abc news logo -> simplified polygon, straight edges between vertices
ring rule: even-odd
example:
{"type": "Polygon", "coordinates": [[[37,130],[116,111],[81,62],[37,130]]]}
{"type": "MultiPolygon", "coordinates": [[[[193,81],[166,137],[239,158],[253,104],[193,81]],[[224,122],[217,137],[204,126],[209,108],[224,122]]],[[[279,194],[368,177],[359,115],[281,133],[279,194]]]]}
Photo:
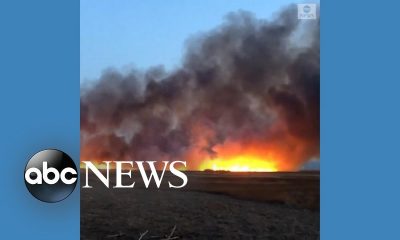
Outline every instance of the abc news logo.
{"type": "Polygon", "coordinates": [[[76,186],[77,182],[77,177],[78,175],[76,166],[72,159],[65,153],[61,151],[53,149],[47,149],[37,153],[30,159],[25,168],[24,178],[26,186],[32,195],[39,200],[50,203],[58,202],[68,197],[72,193],[76,186]]]}
{"type": "Polygon", "coordinates": [[[313,3],[305,3],[303,4],[297,4],[298,12],[298,19],[317,19],[317,4],[313,3]]]}
{"type": "MultiPolygon", "coordinates": [[[[24,176],[26,187],[33,196],[39,200],[50,203],[58,202],[68,197],[74,190],[77,184],[78,179],[78,174],[76,166],[73,160],[65,153],[61,151],[53,149],[48,149],[36,153],[28,162],[25,168],[24,176]]],[[[115,166],[116,185],[112,188],[134,188],[135,182],[127,184],[123,184],[122,179],[123,176],[131,178],[133,169],[124,169],[123,165],[132,167],[136,164],[146,189],[150,187],[150,183],[153,179],[158,189],[160,188],[163,177],[168,167],[170,173],[181,180],[181,185],[176,185],[168,181],[168,187],[176,189],[186,187],[188,180],[186,174],[177,168],[178,163],[186,168],[186,161],[163,161],[163,166],[162,171],[158,172],[155,165],[155,161],[114,161],[115,166]],[[148,167],[148,173],[146,170],[146,164],[148,167]]],[[[110,187],[110,163],[113,161],[104,161],[107,167],[105,175],[96,168],[96,166],[89,161],[83,161],[86,167],[86,182],[83,188],[93,188],[89,184],[88,178],[89,170],[93,172],[96,177],[108,188],[110,187]]]]}

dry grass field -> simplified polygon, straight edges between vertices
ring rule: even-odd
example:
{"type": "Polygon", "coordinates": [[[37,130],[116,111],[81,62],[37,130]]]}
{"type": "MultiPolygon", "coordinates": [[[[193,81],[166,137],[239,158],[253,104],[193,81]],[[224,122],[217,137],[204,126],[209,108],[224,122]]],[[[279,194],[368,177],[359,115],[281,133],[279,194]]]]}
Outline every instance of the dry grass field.
{"type": "MultiPolygon", "coordinates": [[[[135,187],[131,189],[115,189],[111,188],[115,183],[115,175],[110,174],[111,182],[110,189],[106,188],[92,173],[89,178],[91,189],[81,189],[81,239],[88,239],[233,239],[286,239],[319,239],[319,172],[279,173],[238,173],[205,171],[207,172],[186,172],[189,180],[187,186],[180,190],[168,188],[168,181],[179,185],[182,180],[166,172],[160,189],[155,188],[154,181],[151,188],[146,189],[138,172],[133,173],[133,179],[125,178],[127,184],[135,181],[135,187]]],[[[84,184],[85,179],[83,177],[80,182],[84,184]]]]}

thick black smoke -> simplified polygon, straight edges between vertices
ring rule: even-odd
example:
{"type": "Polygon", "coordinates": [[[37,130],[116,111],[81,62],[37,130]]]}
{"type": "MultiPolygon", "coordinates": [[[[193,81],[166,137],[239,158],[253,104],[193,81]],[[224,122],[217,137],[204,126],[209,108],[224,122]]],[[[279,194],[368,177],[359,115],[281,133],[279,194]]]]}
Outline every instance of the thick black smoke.
{"type": "Polygon", "coordinates": [[[236,142],[258,142],[266,146],[274,146],[281,151],[286,151],[282,165],[283,169],[296,169],[303,163],[313,157],[319,157],[320,75],[319,20],[298,21],[296,9],[292,6],[285,10],[273,21],[259,20],[247,12],[230,13],[223,25],[209,32],[190,39],[181,68],[168,73],[161,67],[156,67],[144,72],[133,70],[127,75],[116,71],[107,71],[93,84],[81,88],[81,129],[82,159],[97,160],[151,160],[180,159],[188,161],[190,168],[196,168],[203,157],[214,157],[218,155],[214,147],[227,141],[236,142]]]}

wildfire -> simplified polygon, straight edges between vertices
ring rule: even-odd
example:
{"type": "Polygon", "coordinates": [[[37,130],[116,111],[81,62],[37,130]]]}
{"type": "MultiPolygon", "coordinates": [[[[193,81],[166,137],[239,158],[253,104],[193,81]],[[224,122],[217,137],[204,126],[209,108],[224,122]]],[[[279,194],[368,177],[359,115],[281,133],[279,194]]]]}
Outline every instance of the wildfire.
{"type": "Polygon", "coordinates": [[[244,156],[237,156],[230,159],[224,159],[218,158],[210,160],[205,161],[200,168],[203,170],[210,169],[216,171],[220,171],[222,170],[234,172],[274,172],[278,171],[276,164],[272,161],[259,159],[257,156],[248,156],[242,155],[244,156]]]}
{"type": "MultiPolygon", "coordinates": [[[[188,170],[204,171],[205,170],[239,172],[266,172],[289,171],[297,171],[301,165],[303,157],[307,152],[304,153],[303,143],[294,138],[286,137],[284,141],[272,141],[268,139],[250,138],[237,139],[224,141],[223,143],[217,144],[211,148],[207,149],[208,142],[203,140],[213,136],[213,131],[202,128],[200,132],[192,132],[196,139],[192,140],[192,147],[190,148],[180,156],[171,158],[167,155],[149,151],[141,158],[128,157],[120,159],[111,157],[100,157],[92,161],[98,169],[106,169],[106,165],[103,161],[123,160],[126,161],[157,161],[156,168],[162,170],[162,162],[180,160],[187,162],[187,167],[177,166],[178,169],[183,171],[188,170]]],[[[84,156],[91,156],[95,153],[101,152],[102,147],[92,148],[87,148],[82,153],[81,160],[91,159],[84,156]]],[[[124,165],[123,168],[131,169],[130,165],[124,165]]],[[[115,164],[110,164],[110,168],[115,168],[115,164]]]]}
{"type": "Polygon", "coordinates": [[[217,171],[246,172],[275,172],[281,170],[282,155],[278,153],[278,149],[259,142],[225,142],[224,144],[216,146],[213,150],[217,155],[213,158],[209,157],[204,159],[199,166],[199,170],[205,170],[207,169],[217,171]]]}
{"type": "Polygon", "coordinates": [[[320,71],[319,24],[298,24],[288,18],[288,12],[283,12],[275,21],[261,21],[246,14],[239,13],[217,28],[191,40],[179,66],[169,72],[158,68],[130,70],[127,74],[115,70],[107,71],[91,84],[81,86],[80,104],[81,146],[81,160],[93,159],[97,162],[105,161],[156,161],[162,165],[162,161],[187,161],[187,170],[194,171],[208,169],[234,171],[298,171],[308,160],[319,157],[320,123],[320,71]],[[296,36],[305,29],[310,33],[309,37],[299,45],[292,41],[292,36],[296,36]],[[271,43],[278,47],[268,47],[271,43]],[[233,61],[224,61],[233,57],[233,61]]]}

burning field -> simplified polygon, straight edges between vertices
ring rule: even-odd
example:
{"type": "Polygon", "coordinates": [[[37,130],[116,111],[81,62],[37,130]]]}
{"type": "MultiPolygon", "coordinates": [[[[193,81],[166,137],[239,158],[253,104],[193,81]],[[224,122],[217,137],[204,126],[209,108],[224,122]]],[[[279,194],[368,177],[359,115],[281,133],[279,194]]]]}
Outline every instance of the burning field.
{"type": "Polygon", "coordinates": [[[104,73],[98,81],[81,87],[81,137],[82,149],[81,158],[87,160],[183,160],[188,161],[188,170],[201,170],[215,166],[218,170],[246,169],[264,171],[295,171],[311,158],[319,158],[319,106],[320,101],[319,32],[319,25],[317,21],[303,23],[297,19],[296,8],[292,7],[281,13],[275,21],[257,20],[249,12],[230,13],[223,25],[209,32],[189,40],[187,50],[181,67],[171,72],[165,72],[162,67],[155,67],[144,72],[133,70],[127,74],[111,70],[104,73]]]}
{"type": "Polygon", "coordinates": [[[311,160],[320,159],[320,72],[319,21],[298,21],[296,6],[289,6],[272,20],[257,19],[250,13],[242,11],[228,14],[223,24],[208,32],[196,35],[188,40],[181,66],[171,71],[166,71],[161,65],[145,70],[134,69],[124,73],[114,70],[108,70],[96,81],[81,85],[81,160],[92,161],[101,167],[101,161],[187,161],[188,187],[181,190],[154,189],[114,190],[100,186],[92,189],[82,189],[81,226],[83,239],[104,239],[109,238],[138,239],[140,234],[148,230],[142,239],[177,239],[164,237],[172,231],[181,239],[319,239],[319,172],[298,172],[311,160]]]}

